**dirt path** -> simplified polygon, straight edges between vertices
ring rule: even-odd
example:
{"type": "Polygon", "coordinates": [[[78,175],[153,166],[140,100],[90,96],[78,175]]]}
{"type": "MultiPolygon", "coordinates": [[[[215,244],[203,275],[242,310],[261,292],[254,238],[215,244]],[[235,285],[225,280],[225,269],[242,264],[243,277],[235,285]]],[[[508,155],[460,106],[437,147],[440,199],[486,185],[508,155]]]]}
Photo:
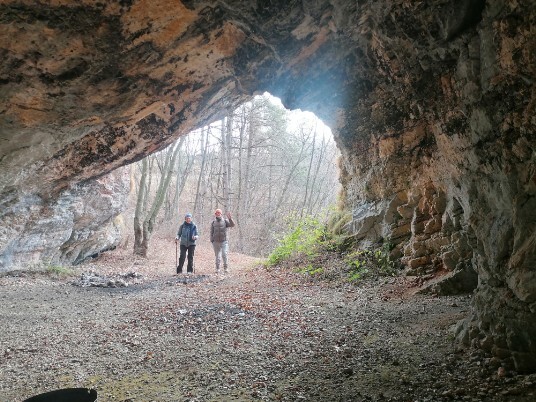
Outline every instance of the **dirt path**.
{"type": "Polygon", "coordinates": [[[378,401],[535,401],[536,377],[498,373],[498,363],[473,351],[462,351],[453,344],[449,327],[467,313],[469,298],[465,297],[406,297],[403,278],[355,287],[311,284],[292,273],[265,270],[257,266],[254,258],[231,253],[231,275],[214,276],[212,251],[199,245],[196,256],[196,275],[174,276],[175,245],[170,241],[156,239],[157,248],[150,260],[136,260],[127,252],[119,250],[77,268],[79,274],[93,270],[110,278],[133,272],[140,274],[121,277],[130,286],[114,288],[80,287],[78,277],[61,280],[41,275],[3,276],[0,280],[0,402],[19,401],[48,390],[70,387],[91,387],[98,391],[98,401],[378,401]]]}

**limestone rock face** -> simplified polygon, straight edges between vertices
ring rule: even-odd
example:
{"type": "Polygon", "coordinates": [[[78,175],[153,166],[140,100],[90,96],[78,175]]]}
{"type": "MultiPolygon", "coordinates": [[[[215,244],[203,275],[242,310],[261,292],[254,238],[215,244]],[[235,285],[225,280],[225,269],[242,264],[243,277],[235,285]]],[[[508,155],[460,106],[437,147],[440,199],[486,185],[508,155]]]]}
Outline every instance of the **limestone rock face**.
{"type": "Polygon", "coordinates": [[[3,1],[0,6],[0,242],[0,270],[41,259],[74,262],[114,245],[118,237],[114,221],[124,202],[108,193],[126,194],[123,186],[107,173],[161,148],[192,129],[212,121],[255,94],[269,91],[290,108],[310,109],[331,126],[343,156],[341,177],[347,206],[354,212],[351,228],[364,244],[389,240],[395,247],[392,253],[406,265],[409,274],[432,278],[428,291],[459,293],[476,289],[472,314],[460,325],[459,338],[485,348],[522,371],[536,370],[536,194],[535,33],[536,3],[528,1],[484,0],[429,1],[389,0],[358,2],[335,0],[257,2],[240,0],[209,2],[198,0],[54,1],[43,4],[27,0],[3,1]],[[94,213],[102,207],[107,214],[94,213]]]}
{"type": "Polygon", "coordinates": [[[51,264],[75,264],[93,255],[117,246],[121,239],[122,229],[120,214],[125,208],[129,189],[128,184],[128,171],[121,168],[105,176],[85,183],[73,184],[56,198],[47,200],[37,195],[6,194],[2,202],[2,225],[1,229],[2,251],[0,258],[0,269],[5,270],[11,268],[39,266],[51,264]]]}

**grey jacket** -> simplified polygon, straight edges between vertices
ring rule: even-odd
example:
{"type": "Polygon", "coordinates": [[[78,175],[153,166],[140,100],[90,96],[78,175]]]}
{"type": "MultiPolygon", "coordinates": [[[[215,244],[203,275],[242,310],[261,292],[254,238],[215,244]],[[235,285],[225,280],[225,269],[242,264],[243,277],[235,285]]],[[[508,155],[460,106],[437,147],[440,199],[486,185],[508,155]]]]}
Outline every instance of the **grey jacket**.
{"type": "Polygon", "coordinates": [[[180,245],[188,247],[196,244],[196,239],[195,241],[194,236],[198,236],[197,226],[192,222],[189,224],[185,222],[181,224],[178,230],[176,238],[178,240],[180,240],[180,245]]]}
{"type": "Polygon", "coordinates": [[[210,239],[211,242],[222,242],[227,241],[227,228],[236,226],[233,219],[224,219],[223,217],[219,217],[214,219],[211,224],[210,239]]]}

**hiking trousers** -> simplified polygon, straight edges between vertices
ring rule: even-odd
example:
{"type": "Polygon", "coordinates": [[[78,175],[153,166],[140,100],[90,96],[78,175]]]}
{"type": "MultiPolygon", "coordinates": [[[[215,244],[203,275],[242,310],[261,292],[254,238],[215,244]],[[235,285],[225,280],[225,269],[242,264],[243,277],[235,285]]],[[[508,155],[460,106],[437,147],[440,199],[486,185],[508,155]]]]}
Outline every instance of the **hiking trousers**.
{"type": "Polygon", "coordinates": [[[187,272],[192,273],[193,271],[193,261],[195,250],[195,245],[186,246],[182,245],[180,245],[180,251],[179,264],[177,267],[177,274],[182,273],[184,263],[186,258],[186,253],[187,255],[187,272]]]}
{"type": "Polygon", "coordinates": [[[212,243],[215,255],[216,262],[216,272],[219,272],[220,268],[221,261],[223,258],[223,267],[225,272],[229,271],[228,270],[228,243],[229,242],[226,241],[222,242],[214,242],[212,243]]]}

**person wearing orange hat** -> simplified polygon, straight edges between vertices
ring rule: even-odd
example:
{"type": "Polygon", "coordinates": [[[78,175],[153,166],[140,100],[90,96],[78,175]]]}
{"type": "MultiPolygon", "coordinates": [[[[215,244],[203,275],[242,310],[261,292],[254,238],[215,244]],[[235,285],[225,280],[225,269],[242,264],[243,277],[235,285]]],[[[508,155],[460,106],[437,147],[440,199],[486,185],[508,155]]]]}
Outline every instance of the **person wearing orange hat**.
{"type": "Polygon", "coordinates": [[[210,238],[215,254],[216,273],[220,273],[220,268],[221,260],[223,260],[223,265],[224,273],[229,273],[228,260],[228,243],[227,228],[236,226],[229,211],[226,215],[227,219],[222,216],[222,209],[215,209],[215,217],[211,224],[210,238]]]}

